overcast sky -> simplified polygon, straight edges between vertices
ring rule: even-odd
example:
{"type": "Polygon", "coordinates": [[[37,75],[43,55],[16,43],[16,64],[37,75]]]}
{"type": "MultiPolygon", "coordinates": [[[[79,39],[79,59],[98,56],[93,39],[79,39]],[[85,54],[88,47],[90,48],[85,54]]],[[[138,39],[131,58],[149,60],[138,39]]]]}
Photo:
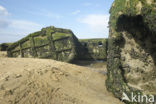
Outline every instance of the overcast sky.
{"type": "Polygon", "coordinates": [[[110,8],[113,1],[114,0],[0,0],[0,43],[7,42],[13,42],[18,40],[22,38],[30,33],[37,31],[39,31],[41,28],[46,27],[51,25],[56,27],[63,28],[71,29],[78,38],[104,38],[108,37],[108,30],[107,25],[108,27],[109,13],[109,8],[110,8]]]}

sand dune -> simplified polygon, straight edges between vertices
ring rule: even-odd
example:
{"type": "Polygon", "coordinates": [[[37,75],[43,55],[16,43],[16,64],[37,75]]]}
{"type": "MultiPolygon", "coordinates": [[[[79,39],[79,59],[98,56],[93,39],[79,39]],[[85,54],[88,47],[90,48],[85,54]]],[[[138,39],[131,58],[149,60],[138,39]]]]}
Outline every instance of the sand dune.
{"type": "Polygon", "coordinates": [[[0,58],[0,104],[122,104],[118,99],[114,98],[112,94],[106,91],[105,82],[105,76],[89,68],[79,66],[52,60],[41,59],[19,58],[0,58]]]}

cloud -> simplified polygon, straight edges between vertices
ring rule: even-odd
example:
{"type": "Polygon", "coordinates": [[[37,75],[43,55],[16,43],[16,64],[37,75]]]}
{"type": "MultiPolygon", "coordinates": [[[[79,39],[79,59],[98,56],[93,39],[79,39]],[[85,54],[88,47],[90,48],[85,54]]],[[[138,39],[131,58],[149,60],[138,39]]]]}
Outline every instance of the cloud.
{"type": "Polygon", "coordinates": [[[0,4],[0,16],[8,16],[9,14],[7,10],[2,6],[0,4]]]}
{"type": "Polygon", "coordinates": [[[7,10],[8,9],[3,8],[5,7],[0,6],[0,43],[5,42],[12,42],[18,40],[31,33],[39,30],[42,28],[42,25],[29,21],[25,20],[21,20],[11,19],[9,14],[7,10]]]}
{"type": "Polygon", "coordinates": [[[22,38],[27,35],[36,31],[39,31],[43,26],[39,24],[29,21],[23,20],[10,20],[10,21],[7,27],[2,29],[0,26],[0,43],[5,42],[13,42],[18,40],[22,38]]]}
{"type": "Polygon", "coordinates": [[[107,29],[109,20],[109,15],[105,14],[107,15],[103,14],[91,14],[89,15],[88,15],[78,19],[79,22],[84,24],[87,25],[91,32],[92,31],[97,33],[106,34],[108,35],[108,27],[107,29]]]}
{"type": "Polygon", "coordinates": [[[8,20],[4,19],[1,19],[0,17],[0,28],[4,28],[8,27],[8,26],[10,22],[8,20]]]}
{"type": "Polygon", "coordinates": [[[83,23],[87,24],[92,27],[106,26],[108,25],[109,17],[109,15],[97,14],[90,14],[92,15],[88,15],[83,18],[84,19],[79,19],[81,23],[83,23]]]}
{"type": "Polygon", "coordinates": [[[8,26],[9,24],[9,20],[7,18],[9,15],[8,11],[7,11],[5,7],[4,9],[4,7],[0,5],[0,28],[4,28],[8,26]]]}
{"type": "Polygon", "coordinates": [[[74,15],[77,15],[78,14],[82,11],[79,10],[77,10],[71,13],[74,15]]]}
{"type": "Polygon", "coordinates": [[[22,20],[12,20],[9,26],[11,28],[18,29],[19,30],[32,31],[37,29],[42,26],[38,24],[30,21],[22,20]]]}

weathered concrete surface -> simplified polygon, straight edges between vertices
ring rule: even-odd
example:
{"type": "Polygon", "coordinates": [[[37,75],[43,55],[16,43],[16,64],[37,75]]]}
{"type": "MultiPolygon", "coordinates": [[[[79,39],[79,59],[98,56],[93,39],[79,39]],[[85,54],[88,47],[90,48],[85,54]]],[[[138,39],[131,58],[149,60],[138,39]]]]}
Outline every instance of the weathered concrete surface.
{"type": "Polygon", "coordinates": [[[1,44],[0,45],[0,51],[6,51],[7,49],[11,44],[12,43],[3,43],[1,44]]]}
{"type": "MultiPolygon", "coordinates": [[[[107,76],[108,76],[106,84],[107,84],[107,89],[112,92],[117,97],[120,99],[122,98],[123,91],[124,92],[130,97],[132,91],[135,94],[151,94],[156,95],[156,52],[155,54],[156,48],[156,0],[115,0],[110,10],[110,19],[109,24],[110,32],[108,42],[108,58],[107,63],[108,61],[107,68],[108,73],[107,76]]],[[[128,104],[132,102],[124,101],[128,104]]],[[[148,103],[144,102],[142,102],[146,104],[148,103]]]]}
{"type": "Polygon", "coordinates": [[[44,28],[40,31],[33,33],[18,41],[12,44],[8,49],[8,56],[11,57],[32,57],[45,58],[49,58],[62,61],[71,62],[75,60],[106,60],[107,56],[107,39],[84,39],[78,40],[76,36],[72,33],[72,31],[66,29],[56,28],[52,26],[50,27],[44,28]]]}
{"type": "Polygon", "coordinates": [[[80,42],[83,48],[83,55],[79,56],[78,60],[79,59],[84,60],[106,60],[107,58],[107,39],[105,39],[99,38],[101,39],[79,39],[80,42]]]}
{"type": "Polygon", "coordinates": [[[12,44],[8,49],[8,56],[11,57],[32,57],[45,58],[49,58],[57,60],[69,62],[76,58],[78,55],[78,49],[76,49],[76,45],[78,44],[78,40],[75,36],[71,30],[64,29],[58,28],[56,28],[52,26],[50,27],[48,27],[44,28],[40,31],[33,33],[22,39],[12,44]]]}

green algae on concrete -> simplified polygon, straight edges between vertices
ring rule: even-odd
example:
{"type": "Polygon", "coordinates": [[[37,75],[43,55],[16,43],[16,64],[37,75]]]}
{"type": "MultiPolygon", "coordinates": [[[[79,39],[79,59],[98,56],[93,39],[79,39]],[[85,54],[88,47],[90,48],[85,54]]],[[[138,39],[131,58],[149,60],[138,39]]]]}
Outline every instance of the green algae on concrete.
{"type": "MultiPolygon", "coordinates": [[[[149,95],[151,94],[156,95],[156,53],[155,55],[156,47],[156,0],[115,0],[110,10],[110,14],[109,27],[110,30],[108,42],[108,46],[107,67],[107,82],[106,80],[107,89],[112,92],[117,98],[122,99],[122,95],[124,91],[130,98],[132,92],[137,94],[138,93],[143,95],[145,94],[149,95]]],[[[149,104],[146,101],[142,102],[136,102],[126,101],[125,100],[126,104],[149,104]]]]}
{"type": "Polygon", "coordinates": [[[3,43],[1,44],[0,45],[0,51],[7,51],[7,48],[12,44],[10,43],[3,43]]]}
{"type": "Polygon", "coordinates": [[[41,29],[42,30],[31,34],[30,34],[22,39],[12,44],[8,49],[8,56],[11,57],[30,57],[45,58],[49,58],[62,61],[71,62],[74,60],[81,60],[79,59],[86,60],[106,60],[107,56],[107,39],[82,39],[78,40],[76,36],[73,34],[71,30],[52,27],[48,27],[41,29]]]}
{"type": "Polygon", "coordinates": [[[83,54],[85,55],[80,56],[79,59],[84,60],[106,60],[107,58],[107,39],[101,38],[99,39],[79,39],[80,42],[83,47],[83,54]]]}
{"type": "Polygon", "coordinates": [[[78,39],[76,39],[76,38],[71,30],[59,28],[56,28],[52,26],[44,28],[42,30],[34,33],[30,34],[24,38],[12,44],[8,49],[8,56],[11,57],[33,57],[44,58],[48,58],[63,61],[69,62],[76,58],[78,56],[76,50],[78,50],[75,45],[78,43],[78,39]]]}

